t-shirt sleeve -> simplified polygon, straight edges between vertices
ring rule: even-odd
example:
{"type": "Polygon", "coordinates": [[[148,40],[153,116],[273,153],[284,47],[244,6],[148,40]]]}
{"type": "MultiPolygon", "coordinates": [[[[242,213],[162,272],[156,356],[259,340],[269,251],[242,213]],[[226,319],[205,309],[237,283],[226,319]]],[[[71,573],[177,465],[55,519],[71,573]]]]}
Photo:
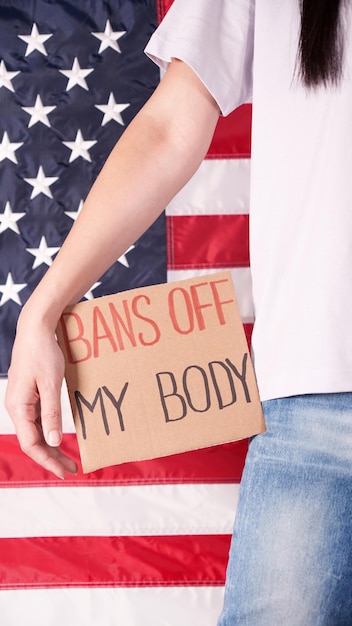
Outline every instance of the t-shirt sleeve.
{"type": "Polygon", "coordinates": [[[251,101],[252,93],[252,79],[254,24],[254,0],[175,0],[168,12],[152,36],[145,50],[146,54],[163,69],[166,69],[172,58],[177,58],[188,64],[203,82],[218,104],[222,115],[226,115],[243,103],[251,101]]]}

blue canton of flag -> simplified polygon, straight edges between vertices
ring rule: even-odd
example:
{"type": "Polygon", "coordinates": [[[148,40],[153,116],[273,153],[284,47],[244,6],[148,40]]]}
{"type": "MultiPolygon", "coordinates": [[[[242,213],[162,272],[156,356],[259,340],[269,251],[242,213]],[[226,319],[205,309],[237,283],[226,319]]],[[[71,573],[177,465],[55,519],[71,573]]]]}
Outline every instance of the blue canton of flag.
{"type": "MultiPolygon", "coordinates": [[[[85,198],[110,151],[125,128],[154,90],[159,81],[159,70],[142,52],[156,25],[155,3],[151,0],[118,0],[90,2],[80,0],[70,3],[41,0],[25,3],[21,0],[0,2],[0,325],[0,375],[7,375],[17,319],[21,308],[52,262],[78,214],[85,198]]],[[[143,285],[166,282],[165,224],[163,215],[101,278],[86,295],[87,299],[143,285]]]]}

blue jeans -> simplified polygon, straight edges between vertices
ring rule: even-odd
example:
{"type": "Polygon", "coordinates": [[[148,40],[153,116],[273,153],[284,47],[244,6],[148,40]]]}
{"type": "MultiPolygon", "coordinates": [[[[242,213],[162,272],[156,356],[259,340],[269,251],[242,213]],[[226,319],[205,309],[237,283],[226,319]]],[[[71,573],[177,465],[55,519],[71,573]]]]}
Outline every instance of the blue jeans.
{"type": "Polygon", "coordinates": [[[352,393],[299,396],[263,402],[267,432],[256,437],[251,441],[243,475],[227,573],[224,604],[218,626],[352,626],[352,393]]]}

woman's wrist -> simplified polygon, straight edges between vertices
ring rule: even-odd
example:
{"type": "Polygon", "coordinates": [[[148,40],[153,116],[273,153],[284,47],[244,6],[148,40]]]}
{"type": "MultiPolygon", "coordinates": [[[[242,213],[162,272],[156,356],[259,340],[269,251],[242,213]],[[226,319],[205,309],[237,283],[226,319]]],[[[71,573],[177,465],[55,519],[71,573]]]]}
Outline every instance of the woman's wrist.
{"type": "Polygon", "coordinates": [[[40,326],[41,328],[45,327],[50,331],[54,333],[65,305],[56,298],[42,292],[42,289],[37,288],[23,307],[18,322],[18,330],[20,331],[22,326],[26,326],[30,325],[33,327],[40,326]]]}

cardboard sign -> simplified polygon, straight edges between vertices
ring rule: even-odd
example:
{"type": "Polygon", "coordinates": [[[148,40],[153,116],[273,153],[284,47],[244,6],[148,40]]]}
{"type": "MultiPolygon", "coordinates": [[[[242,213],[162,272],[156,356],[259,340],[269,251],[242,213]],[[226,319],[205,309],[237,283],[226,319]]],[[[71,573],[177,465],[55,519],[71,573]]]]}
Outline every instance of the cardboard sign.
{"type": "Polygon", "coordinates": [[[83,470],[87,472],[114,464],[160,457],[241,439],[264,431],[265,427],[254,374],[238,309],[230,272],[226,271],[182,281],[132,290],[80,303],[65,309],[58,326],[57,335],[66,360],[66,381],[78,439],[83,470]]]}

